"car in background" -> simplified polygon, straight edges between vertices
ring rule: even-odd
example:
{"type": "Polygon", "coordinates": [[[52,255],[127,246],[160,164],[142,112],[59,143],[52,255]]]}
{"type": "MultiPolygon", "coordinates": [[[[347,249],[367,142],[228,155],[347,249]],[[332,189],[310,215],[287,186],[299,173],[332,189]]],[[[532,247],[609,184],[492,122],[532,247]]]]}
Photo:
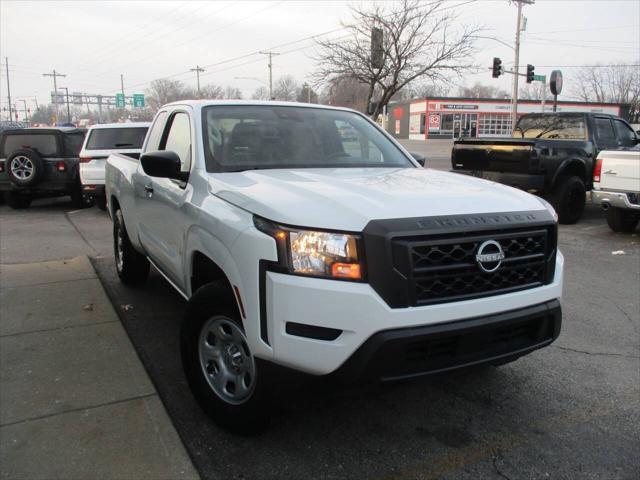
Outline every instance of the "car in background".
{"type": "Polygon", "coordinates": [[[88,205],[88,201],[83,195],[79,177],[79,155],[86,133],[86,129],[52,127],[50,128],[30,128],[7,130],[0,133],[0,191],[9,206],[15,209],[28,208],[34,198],[70,195],[74,206],[79,209],[88,205]]]}
{"type": "Polygon", "coordinates": [[[600,204],[606,212],[608,225],[615,232],[624,232],[629,233],[634,231],[640,220],[640,145],[628,151],[602,151],[598,156],[594,172],[592,199],[594,203],[600,204]]]}
{"type": "Polygon", "coordinates": [[[18,129],[25,128],[25,125],[23,123],[15,121],[0,121],[0,133],[6,130],[13,130],[18,129]]]}
{"type": "Polygon", "coordinates": [[[104,191],[105,179],[105,166],[107,157],[112,153],[119,153],[137,159],[139,158],[143,143],[150,124],[145,122],[137,123],[120,123],[102,124],[91,126],[88,131],[80,155],[80,178],[84,194],[94,199],[99,208],[106,209],[106,203],[104,191]]]}

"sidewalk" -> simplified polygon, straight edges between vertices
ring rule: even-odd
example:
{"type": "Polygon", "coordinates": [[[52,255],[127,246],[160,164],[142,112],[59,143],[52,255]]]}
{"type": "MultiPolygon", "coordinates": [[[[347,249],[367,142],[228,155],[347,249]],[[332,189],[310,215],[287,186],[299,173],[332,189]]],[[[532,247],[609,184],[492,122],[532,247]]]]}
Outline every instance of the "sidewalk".
{"type": "Polygon", "coordinates": [[[166,479],[199,478],[157,394],[106,295],[87,257],[81,256],[74,259],[25,264],[0,265],[0,478],[57,479],[166,479]]]}

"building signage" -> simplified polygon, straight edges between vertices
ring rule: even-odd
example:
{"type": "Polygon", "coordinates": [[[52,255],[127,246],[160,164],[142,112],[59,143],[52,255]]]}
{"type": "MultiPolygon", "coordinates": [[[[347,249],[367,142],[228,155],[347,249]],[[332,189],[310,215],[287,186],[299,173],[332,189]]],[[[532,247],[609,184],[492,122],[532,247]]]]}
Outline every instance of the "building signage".
{"type": "Polygon", "coordinates": [[[420,121],[421,115],[419,114],[414,114],[409,116],[409,133],[412,134],[420,134],[420,121]]]}
{"type": "Polygon", "coordinates": [[[440,109],[453,110],[476,110],[479,108],[478,105],[472,104],[443,104],[440,109]]]}
{"type": "Polygon", "coordinates": [[[395,134],[398,135],[400,134],[400,121],[399,119],[395,121],[395,134]]]}
{"type": "Polygon", "coordinates": [[[428,128],[429,132],[438,132],[440,129],[440,115],[438,114],[430,114],[428,117],[428,128]]]}

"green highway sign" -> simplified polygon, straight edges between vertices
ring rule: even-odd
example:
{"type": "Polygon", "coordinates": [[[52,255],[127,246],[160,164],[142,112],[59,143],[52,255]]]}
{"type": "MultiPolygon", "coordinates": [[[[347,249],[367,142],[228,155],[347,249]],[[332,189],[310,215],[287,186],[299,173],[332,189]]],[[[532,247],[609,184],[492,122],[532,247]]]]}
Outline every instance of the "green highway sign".
{"type": "Polygon", "coordinates": [[[115,106],[118,108],[124,108],[125,106],[125,98],[124,94],[120,93],[117,93],[115,97],[115,106]]]}
{"type": "Polygon", "coordinates": [[[546,82],[546,76],[544,75],[534,75],[533,78],[534,81],[546,82]]]}
{"type": "Polygon", "coordinates": [[[144,95],[145,94],[133,94],[133,107],[139,107],[141,108],[145,106],[144,95]]]}

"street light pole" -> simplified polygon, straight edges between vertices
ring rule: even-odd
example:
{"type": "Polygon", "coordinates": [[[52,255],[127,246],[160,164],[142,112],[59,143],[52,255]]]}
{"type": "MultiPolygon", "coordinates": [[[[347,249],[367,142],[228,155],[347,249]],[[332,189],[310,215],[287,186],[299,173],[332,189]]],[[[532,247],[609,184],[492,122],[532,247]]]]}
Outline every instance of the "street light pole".
{"type": "Polygon", "coordinates": [[[24,110],[24,119],[27,121],[25,122],[29,122],[28,112],[27,109],[26,100],[22,99],[18,100],[23,102],[24,110]]]}
{"type": "MultiPolygon", "coordinates": [[[[62,74],[57,72],[54,68],[52,72],[53,73],[47,73],[42,75],[45,76],[53,77],[54,89],[54,99],[57,99],[57,77],[66,77],[66,74],[62,74]]],[[[57,122],[58,111],[58,107],[57,102],[54,102],[54,108],[56,116],[56,120],[57,122]]]]}

